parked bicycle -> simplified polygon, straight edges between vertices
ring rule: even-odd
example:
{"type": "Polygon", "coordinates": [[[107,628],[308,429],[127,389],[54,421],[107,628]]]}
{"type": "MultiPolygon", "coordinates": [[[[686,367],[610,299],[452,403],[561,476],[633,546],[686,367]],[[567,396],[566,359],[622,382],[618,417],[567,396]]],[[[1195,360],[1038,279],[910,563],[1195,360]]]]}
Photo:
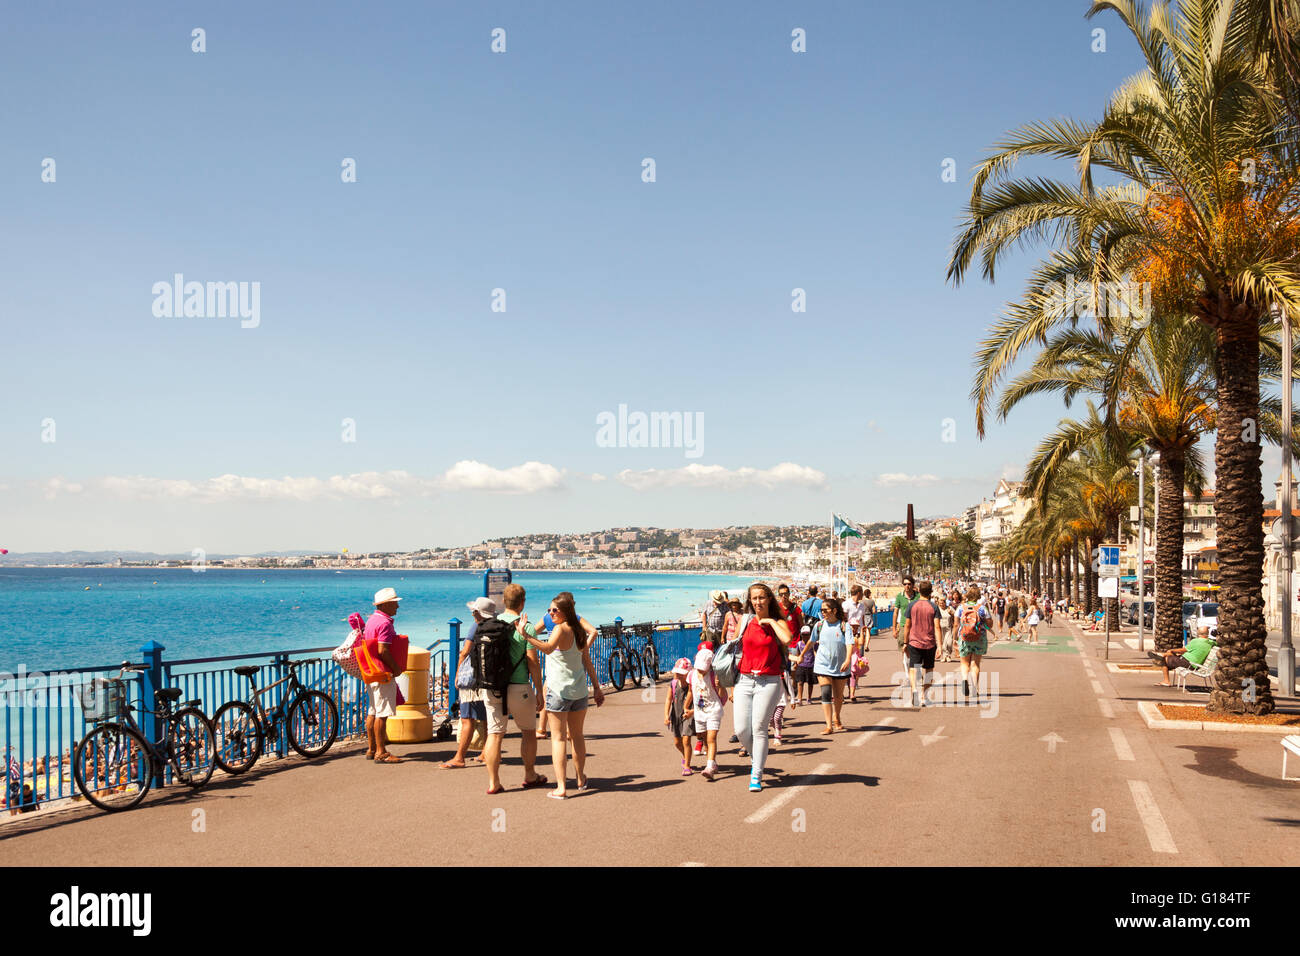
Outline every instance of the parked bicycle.
{"type": "Polygon", "coordinates": [[[248,679],[251,691],[247,701],[232,700],[218,709],[213,719],[216,742],[215,763],[228,773],[239,774],[249,770],[261,755],[267,738],[277,739],[281,723],[285,723],[289,745],[298,753],[307,758],[318,757],[328,750],[337,735],[339,720],[336,706],[331,698],[323,692],[303,687],[297,676],[298,668],[315,661],[302,660],[288,663],[288,676],[259,690],[256,683],[257,665],[235,666],[234,672],[248,679]],[[262,705],[261,696],[286,682],[288,686],[279,704],[269,712],[262,705]]]}
{"type": "Polygon", "coordinates": [[[657,682],[659,674],[658,656],[653,643],[653,625],[634,625],[626,631],[615,626],[605,625],[600,628],[603,637],[615,642],[615,647],[610,651],[608,661],[608,675],[614,690],[621,691],[630,675],[634,686],[642,683],[643,673],[651,683],[657,682]],[[640,630],[647,627],[651,629],[644,648],[638,651],[629,644],[626,637],[627,632],[642,635],[640,630]]]}
{"type": "Polygon", "coordinates": [[[182,702],[173,714],[172,707],[183,693],[180,688],[160,688],[155,695],[156,711],[141,709],[162,719],[162,737],[155,743],[146,739],[127,702],[126,673],[147,671],[145,666],[123,663],[117,678],[96,678],[82,691],[81,702],[86,719],[97,725],[78,743],[73,756],[73,775],[76,787],[94,805],[108,812],[130,809],[140,803],[169,764],[175,780],[196,789],[207,783],[213,773],[215,750],[212,728],[196,700],[182,702]]]}

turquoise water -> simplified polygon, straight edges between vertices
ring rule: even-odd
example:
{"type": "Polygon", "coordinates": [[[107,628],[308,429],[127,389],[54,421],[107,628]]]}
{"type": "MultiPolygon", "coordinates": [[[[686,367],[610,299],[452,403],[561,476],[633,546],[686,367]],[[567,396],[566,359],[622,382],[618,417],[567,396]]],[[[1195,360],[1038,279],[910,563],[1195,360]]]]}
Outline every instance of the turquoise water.
{"type": "MultiPolygon", "coordinates": [[[[423,647],[448,635],[448,619],[472,620],[465,603],[482,594],[482,572],[398,570],[261,570],[118,568],[114,569],[8,568],[0,571],[0,672],[43,671],[109,665],[127,659],[139,661],[141,646],[153,640],[164,646],[167,660],[337,645],[348,635],[347,617],[353,611],[369,614],[375,591],[392,585],[403,599],[397,619],[398,630],[423,647]]],[[[561,590],[573,591],[579,613],[595,623],[610,623],[618,615],[627,623],[696,619],[712,588],[743,592],[751,577],[680,574],[521,571],[513,579],[528,590],[526,611],[533,620],[542,617],[551,598],[561,590]]]]}

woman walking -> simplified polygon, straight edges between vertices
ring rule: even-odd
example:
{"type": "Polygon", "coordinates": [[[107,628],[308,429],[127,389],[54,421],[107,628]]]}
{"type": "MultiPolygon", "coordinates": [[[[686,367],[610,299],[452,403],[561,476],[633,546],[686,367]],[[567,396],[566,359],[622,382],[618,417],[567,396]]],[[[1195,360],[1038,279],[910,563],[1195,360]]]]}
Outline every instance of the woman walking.
{"type": "Polygon", "coordinates": [[[824,601],[822,608],[823,620],[813,636],[817,646],[814,669],[820,689],[820,693],[826,726],[822,733],[828,734],[845,729],[841,720],[841,713],[845,684],[849,675],[849,661],[852,638],[849,626],[845,620],[840,602],[832,598],[824,601]]]}
{"type": "Polygon", "coordinates": [[[734,693],[735,707],[733,716],[735,729],[743,750],[751,754],[750,792],[762,791],[762,776],[768,752],[768,727],[781,695],[781,678],[784,672],[783,657],[791,639],[788,625],[782,616],[774,594],[766,584],[756,583],[749,588],[743,628],[740,633],[742,651],[734,693]]]}
{"type": "Polygon", "coordinates": [[[585,772],[586,750],[583,731],[587,706],[587,685],[589,677],[597,707],[603,703],[604,695],[589,654],[590,641],[599,634],[598,630],[578,617],[571,595],[564,592],[552,601],[548,612],[556,625],[545,642],[526,635],[527,614],[516,620],[516,629],[531,645],[549,656],[545,674],[545,708],[552,728],[552,761],[557,776],[555,790],[547,796],[557,799],[565,799],[567,770],[566,736],[573,744],[576,779],[579,791],[587,790],[587,777],[585,772]]]}
{"type": "Polygon", "coordinates": [[[959,652],[960,656],[963,688],[963,694],[968,697],[973,689],[977,698],[980,664],[983,656],[987,654],[988,644],[988,635],[992,622],[992,616],[986,605],[980,605],[980,588],[973,586],[967,592],[966,601],[960,608],[959,652]]]}
{"type": "Polygon", "coordinates": [[[1029,607],[1027,621],[1030,638],[1029,643],[1036,645],[1040,643],[1038,636],[1038,629],[1041,619],[1036,597],[1029,607]]]}

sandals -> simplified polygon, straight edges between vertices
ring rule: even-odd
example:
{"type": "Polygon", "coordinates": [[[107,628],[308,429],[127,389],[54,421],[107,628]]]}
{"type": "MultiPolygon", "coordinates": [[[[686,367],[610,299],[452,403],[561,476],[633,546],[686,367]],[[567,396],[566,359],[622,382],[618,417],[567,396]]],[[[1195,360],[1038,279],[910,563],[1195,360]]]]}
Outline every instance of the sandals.
{"type": "Polygon", "coordinates": [[[528,789],[542,786],[548,783],[547,779],[544,775],[538,774],[533,781],[525,780],[522,785],[523,789],[528,789]]]}
{"type": "Polygon", "coordinates": [[[547,794],[547,797],[553,799],[562,800],[566,799],[566,793],[558,793],[553,790],[547,794]]]}
{"type": "Polygon", "coordinates": [[[499,786],[494,789],[490,789],[486,790],[486,795],[496,795],[505,792],[505,786],[499,786]]]}
{"type": "Polygon", "coordinates": [[[833,728],[827,727],[821,731],[821,735],[829,735],[834,732],[833,728]]]}
{"type": "Polygon", "coordinates": [[[379,764],[398,764],[406,762],[403,759],[391,753],[386,753],[382,755],[377,754],[374,758],[374,763],[379,764]]]}
{"type": "Polygon", "coordinates": [[[440,769],[463,769],[468,767],[468,764],[458,764],[451,761],[446,761],[440,764],[440,769]]]}
{"type": "Polygon", "coordinates": [[[369,750],[365,752],[365,759],[370,760],[374,760],[375,755],[374,751],[369,750]]]}

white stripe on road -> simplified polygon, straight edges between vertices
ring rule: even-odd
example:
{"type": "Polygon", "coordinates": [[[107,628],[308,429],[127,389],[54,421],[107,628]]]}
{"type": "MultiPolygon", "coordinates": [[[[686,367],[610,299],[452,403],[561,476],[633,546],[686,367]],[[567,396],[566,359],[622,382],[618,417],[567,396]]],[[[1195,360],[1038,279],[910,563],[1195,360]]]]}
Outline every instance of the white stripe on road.
{"type": "Polygon", "coordinates": [[[763,807],[745,819],[746,823],[760,823],[772,816],[777,810],[804,789],[816,777],[825,773],[831,769],[833,765],[829,763],[824,763],[819,765],[797,785],[778,794],[763,807]]]}
{"type": "Polygon", "coordinates": [[[1104,717],[1109,718],[1113,718],[1115,715],[1110,700],[1100,696],[1097,700],[1104,717]]]}
{"type": "Polygon", "coordinates": [[[1146,782],[1130,780],[1128,784],[1144,826],[1149,843],[1154,852],[1176,854],[1178,850],[1146,782]]]}
{"type": "MultiPolygon", "coordinates": [[[[864,744],[873,737],[885,733],[884,729],[872,729],[862,734],[849,745],[851,747],[858,747],[864,744]]],[[[888,716],[881,719],[878,723],[883,726],[891,725],[897,719],[893,716],[888,716]]]]}
{"type": "Polygon", "coordinates": [[[1094,693],[1100,696],[1104,693],[1102,686],[1098,680],[1094,679],[1091,682],[1092,689],[1094,693]]]}
{"type": "Polygon", "coordinates": [[[1109,731],[1116,754],[1117,758],[1122,761],[1134,761],[1135,757],[1121,728],[1117,727],[1110,727],[1109,731]]]}

